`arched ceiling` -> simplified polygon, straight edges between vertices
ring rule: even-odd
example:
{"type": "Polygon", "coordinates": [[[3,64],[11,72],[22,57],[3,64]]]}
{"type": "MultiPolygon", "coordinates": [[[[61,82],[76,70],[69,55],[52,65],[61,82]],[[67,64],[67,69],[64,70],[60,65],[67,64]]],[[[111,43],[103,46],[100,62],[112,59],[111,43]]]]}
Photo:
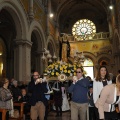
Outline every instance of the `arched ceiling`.
{"type": "Polygon", "coordinates": [[[110,0],[51,0],[51,5],[52,9],[56,15],[56,20],[59,24],[60,30],[62,32],[71,33],[71,29],[73,25],[77,20],[86,18],[94,22],[97,27],[97,32],[108,31],[107,14],[108,16],[108,6],[110,2],[110,0]]]}

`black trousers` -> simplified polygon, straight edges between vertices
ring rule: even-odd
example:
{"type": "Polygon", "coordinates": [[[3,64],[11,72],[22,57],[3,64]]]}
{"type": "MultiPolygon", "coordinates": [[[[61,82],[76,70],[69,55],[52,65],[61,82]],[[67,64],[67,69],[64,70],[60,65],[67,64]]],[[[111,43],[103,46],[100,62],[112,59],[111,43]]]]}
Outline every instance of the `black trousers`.
{"type": "Polygon", "coordinates": [[[93,107],[89,107],[89,120],[96,120],[95,113],[95,108],[93,107]]]}
{"type": "MultiPolygon", "coordinates": [[[[119,114],[115,111],[111,112],[104,112],[105,120],[116,120],[120,119],[119,116],[119,114]]],[[[99,113],[97,108],[95,106],[95,114],[96,120],[99,120],[99,113]]]]}
{"type": "Polygon", "coordinates": [[[99,115],[98,108],[94,107],[95,115],[96,120],[99,120],[99,115]]]}
{"type": "Polygon", "coordinates": [[[60,116],[59,115],[61,116],[62,114],[62,106],[61,105],[57,105],[55,106],[56,110],[56,115],[60,116]]]}
{"type": "Polygon", "coordinates": [[[104,112],[105,116],[105,120],[118,120],[119,116],[117,112],[115,111],[111,112],[104,112]]]}

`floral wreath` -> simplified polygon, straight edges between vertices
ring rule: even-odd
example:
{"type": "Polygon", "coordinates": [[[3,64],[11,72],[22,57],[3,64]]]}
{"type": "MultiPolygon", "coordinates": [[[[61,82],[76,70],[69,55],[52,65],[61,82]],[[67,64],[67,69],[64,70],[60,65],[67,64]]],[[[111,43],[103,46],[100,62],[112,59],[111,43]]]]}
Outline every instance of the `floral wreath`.
{"type": "Polygon", "coordinates": [[[65,81],[67,78],[68,77],[64,74],[60,74],[58,77],[58,80],[63,81],[65,81]]]}

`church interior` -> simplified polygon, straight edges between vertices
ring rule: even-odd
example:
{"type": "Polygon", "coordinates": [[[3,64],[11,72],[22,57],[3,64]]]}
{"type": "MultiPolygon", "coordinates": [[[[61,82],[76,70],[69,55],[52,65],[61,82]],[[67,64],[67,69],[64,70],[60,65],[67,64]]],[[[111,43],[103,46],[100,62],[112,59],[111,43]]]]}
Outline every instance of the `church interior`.
{"type": "Polygon", "coordinates": [[[110,73],[117,74],[117,72],[120,68],[120,42],[119,37],[120,23],[119,18],[120,20],[120,0],[95,0],[93,1],[85,0],[34,0],[36,1],[30,0],[29,1],[23,0],[15,0],[7,1],[1,0],[0,3],[0,65],[0,77],[4,76],[10,78],[8,79],[14,78],[19,81],[29,81],[31,76],[32,71],[37,70],[42,74],[44,70],[48,63],[43,63],[42,59],[41,59],[45,50],[49,50],[52,57],[55,55],[59,61],[61,58],[64,62],[67,58],[73,63],[76,52],[83,53],[85,58],[84,65],[89,74],[89,70],[93,71],[91,76],[95,78],[96,71],[100,65],[106,65],[110,73]],[[62,59],[60,56],[60,46],[59,41],[69,41],[70,47],[70,53],[69,58],[62,52],[62,59]]]}
{"type": "MultiPolygon", "coordinates": [[[[102,64],[108,68],[109,73],[112,73],[113,75],[117,75],[120,68],[120,0],[0,0],[0,78],[5,77],[9,79],[15,78],[14,79],[20,82],[28,82],[31,80],[31,76],[34,71],[38,71],[42,75],[48,65],[57,61],[60,61],[72,64],[74,64],[74,62],[82,64],[82,65],[87,72],[87,76],[89,76],[93,79],[96,75],[98,69],[102,64]]],[[[66,116],[70,118],[70,115],[66,116]]]]}

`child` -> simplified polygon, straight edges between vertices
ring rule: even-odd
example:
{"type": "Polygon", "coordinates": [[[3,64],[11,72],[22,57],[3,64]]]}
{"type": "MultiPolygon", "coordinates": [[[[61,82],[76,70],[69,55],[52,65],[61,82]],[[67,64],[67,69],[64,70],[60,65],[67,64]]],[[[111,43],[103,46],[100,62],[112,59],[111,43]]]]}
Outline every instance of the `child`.
{"type": "Polygon", "coordinates": [[[27,94],[27,92],[25,88],[24,87],[21,91],[21,93],[22,95],[18,97],[18,101],[21,102],[25,103],[24,106],[24,113],[25,115],[30,112],[30,105],[28,104],[29,98],[27,94]]]}
{"type": "Polygon", "coordinates": [[[93,86],[91,86],[90,85],[88,94],[89,106],[89,120],[96,120],[95,117],[94,105],[93,98],[93,86]]]}

